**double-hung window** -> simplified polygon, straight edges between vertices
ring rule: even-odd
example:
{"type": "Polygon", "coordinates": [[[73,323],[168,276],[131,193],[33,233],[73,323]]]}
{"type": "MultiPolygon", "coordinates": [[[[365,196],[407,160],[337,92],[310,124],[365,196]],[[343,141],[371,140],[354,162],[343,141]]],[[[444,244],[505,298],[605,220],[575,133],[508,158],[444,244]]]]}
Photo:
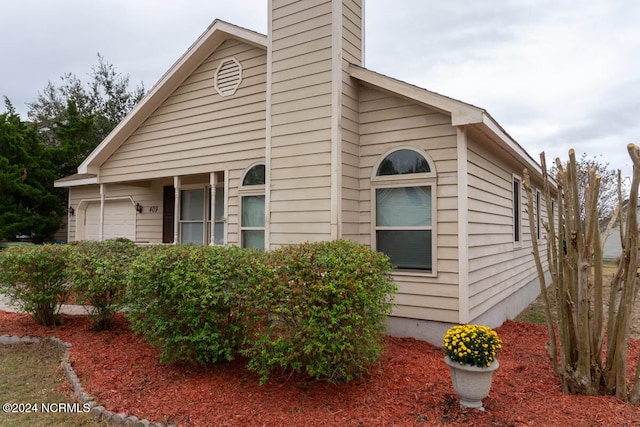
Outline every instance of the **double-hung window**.
{"type": "Polygon", "coordinates": [[[205,240],[205,223],[206,207],[205,188],[202,187],[198,188],[181,190],[180,199],[180,239],[181,243],[186,243],[203,244],[205,240]]]}
{"type": "Polygon", "coordinates": [[[372,193],[375,207],[374,230],[375,248],[389,256],[391,263],[400,269],[419,270],[435,274],[435,246],[436,242],[434,229],[435,219],[435,171],[423,153],[415,149],[403,148],[388,154],[379,165],[372,180],[372,193]]]}
{"type": "Polygon", "coordinates": [[[215,192],[215,198],[212,198],[212,186],[203,184],[197,184],[195,185],[188,185],[181,188],[180,193],[179,226],[179,242],[182,243],[223,245],[225,241],[225,189],[222,184],[216,185],[215,192]],[[213,243],[211,240],[211,227],[214,227],[214,236],[213,243]],[[214,217],[212,220],[212,210],[214,217]]]}
{"type": "Polygon", "coordinates": [[[240,228],[241,234],[240,238],[242,247],[253,247],[261,249],[265,249],[265,165],[259,164],[250,168],[243,177],[241,189],[241,211],[240,228]]]}

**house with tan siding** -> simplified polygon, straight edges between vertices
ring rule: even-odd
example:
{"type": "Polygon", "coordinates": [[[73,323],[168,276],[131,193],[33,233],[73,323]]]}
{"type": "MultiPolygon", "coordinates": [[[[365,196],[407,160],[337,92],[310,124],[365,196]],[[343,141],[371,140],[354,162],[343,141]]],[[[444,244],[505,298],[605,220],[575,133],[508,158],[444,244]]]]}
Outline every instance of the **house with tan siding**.
{"type": "Polygon", "coordinates": [[[78,173],[54,183],[69,190],[68,241],[125,237],[143,244],[179,244],[236,245],[269,249],[297,242],[348,239],[386,253],[396,267],[392,275],[398,286],[393,315],[388,322],[390,332],[440,342],[444,329],[453,323],[479,322],[494,327],[518,314],[539,294],[539,286],[531,252],[531,233],[539,233],[542,253],[546,250],[541,222],[550,210],[537,196],[535,231],[529,228],[521,179],[523,168],[529,169],[535,187],[541,188],[541,167],[484,109],[375,72],[363,66],[363,0],[269,0],[269,23],[267,36],[217,19],[78,168],[78,173]]]}

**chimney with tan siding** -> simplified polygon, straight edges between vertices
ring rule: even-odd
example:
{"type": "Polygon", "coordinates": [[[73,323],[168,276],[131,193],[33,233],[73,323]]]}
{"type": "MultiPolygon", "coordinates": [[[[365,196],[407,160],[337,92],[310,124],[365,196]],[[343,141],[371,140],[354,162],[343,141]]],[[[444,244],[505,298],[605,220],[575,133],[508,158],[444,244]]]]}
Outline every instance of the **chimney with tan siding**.
{"type": "Polygon", "coordinates": [[[330,240],[343,237],[343,177],[354,175],[354,165],[343,165],[343,145],[351,145],[351,152],[357,145],[357,132],[343,130],[345,122],[353,119],[357,106],[357,87],[353,86],[347,71],[349,63],[362,64],[362,0],[269,0],[268,60],[267,79],[267,123],[266,150],[267,172],[266,204],[268,248],[304,241],[330,240]]]}

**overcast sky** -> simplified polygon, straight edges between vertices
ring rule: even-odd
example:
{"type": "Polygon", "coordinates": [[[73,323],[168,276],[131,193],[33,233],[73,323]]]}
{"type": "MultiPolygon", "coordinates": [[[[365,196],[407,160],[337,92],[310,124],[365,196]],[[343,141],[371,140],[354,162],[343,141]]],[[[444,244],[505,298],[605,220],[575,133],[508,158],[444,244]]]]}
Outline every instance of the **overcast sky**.
{"type": "MultiPolygon", "coordinates": [[[[640,144],[640,4],[635,0],[493,0],[478,1],[389,0],[366,0],[365,12],[366,24],[365,66],[372,70],[486,109],[503,128],[537,160],[541,151],[546,151],[548,160],[559,156],[566,161],[568,149],[573,147],[579,155],[599,156],[614,169],[621,168],[626,176],[631,172],[626,146],[629,142],[640,144]]],[[[265,34],[267,30],[267,0],[22,0],[3,2],[0,12],[0,96],[7,96],[25,120],[28,102],[32,102],[49,81],[58,84],[63,73],[73,73],[86,82],[99,53],[122,73],[131,77],[131,90],[142,81],[147,91],[216,18],[265,34]]]]}

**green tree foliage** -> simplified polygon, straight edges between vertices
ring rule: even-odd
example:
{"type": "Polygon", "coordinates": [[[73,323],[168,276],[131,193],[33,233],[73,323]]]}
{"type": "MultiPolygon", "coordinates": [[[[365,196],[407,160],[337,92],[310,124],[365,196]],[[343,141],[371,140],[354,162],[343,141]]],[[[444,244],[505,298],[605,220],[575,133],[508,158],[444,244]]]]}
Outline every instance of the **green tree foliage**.
{"type": "Polygon", "coordinates": [[[28,116],[32,121],[36,122],[43,141],[48,146],[59,146],[71,135],[69,131],[73,129],[80,131],[81,138],[79,142],[89,141],[91,148],[82,150],[83,158],[108,135],[144,95],[144,89],[141,85],[130,91],[129,86],[129,76],[122,76],[115,67],[98,54],[98,65],[92,68],[91,81],[85,85],[76,75],[69,73],[61,76],[61,86],[56,86],[51,81],[29,106],[28,116]],[[72,124],[72,120],[92,119],[89,129],[76,129],[72,124]],[[67,129],[59,133],[59,128],[66,125],[67,129]],[[71,102],[74,108],[69,108],[71,102]]]}
{"type": "Polygon", "coordinates": [[[57,176],[49,159],[47,151],[40,141],[34,125],[22,122],[9,101],[5,99],[6,112],[0,115],[0,201],[0,240],[15,240],[20,236],[27,236],[37,243],[50,241],[61,225],[64,206],[53,192],[53,182],[57,176]]]}
{"type": "Polygon", "coordinates": [[[79,165],[91,152],[95,147],[95,142],[92,137],[94,122],[93,116],[82,116],[78,110],[75,101],[68,99],[65,114],[67,118],[63,121],[56,122],[54,134],[58,144],[47,146],[47,152],[48,156],[51,161],[56,167],[56,179],[75,174],[79,165]]]}
{"type": "Polygon", "coordinates": [[[98,54],[98,65],[92,68],[91,81],[86,85],[72,73],[61,76],[62,84],[56,87],[51,81],[30,106],[28,114],[33,123],[22,122],[7,99],[7,113],[0,116],[0,192],[2,203],[0,207],[0,239],[14,240],[21,235],[29,236],[36,242],[50,241],[61,225],[67,202],[67,192],[63,189],[53,189],[54,181],[75,173],[79,165],[123,118],[143,96],[144,90],[141,85],[129,92],[129,76],[123,76],[98,54]]]}

